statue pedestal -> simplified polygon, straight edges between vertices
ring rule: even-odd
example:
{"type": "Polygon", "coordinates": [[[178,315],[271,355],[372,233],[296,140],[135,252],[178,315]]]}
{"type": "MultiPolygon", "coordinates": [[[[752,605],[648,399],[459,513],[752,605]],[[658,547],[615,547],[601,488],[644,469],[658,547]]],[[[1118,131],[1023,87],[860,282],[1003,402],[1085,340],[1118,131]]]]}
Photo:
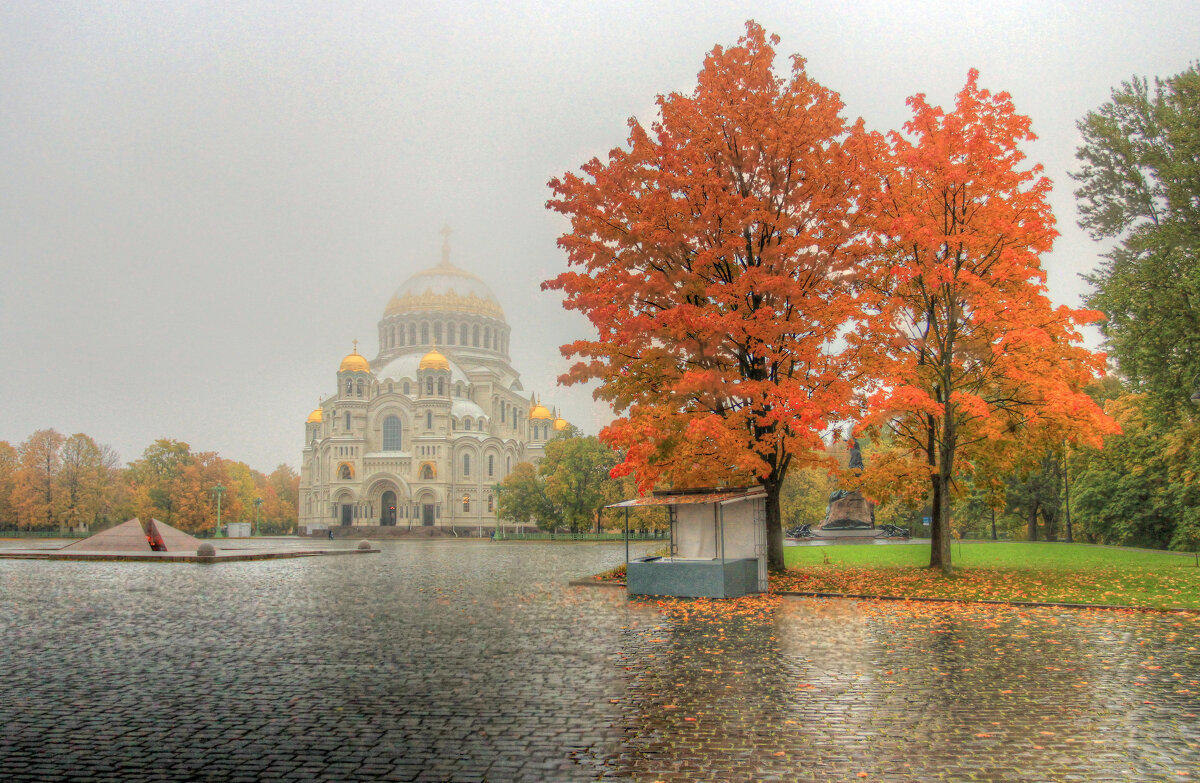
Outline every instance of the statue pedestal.
{"type": "Polygon", "coordinates": [[[851,491],[830,502],[826,517],[819,525],[816,532],[820,535],[843,534],[854,531],[874,531],[873,512],[873,504],[868,501],[857,491],[851,491]]]}

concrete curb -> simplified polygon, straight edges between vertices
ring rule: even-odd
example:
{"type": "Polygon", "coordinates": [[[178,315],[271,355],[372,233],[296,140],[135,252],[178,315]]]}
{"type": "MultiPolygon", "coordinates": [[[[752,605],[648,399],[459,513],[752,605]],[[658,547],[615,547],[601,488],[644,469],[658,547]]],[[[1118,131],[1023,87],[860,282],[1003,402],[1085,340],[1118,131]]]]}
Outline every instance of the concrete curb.
{"type": "Polygon", "coordinates": [[[626,588],[626,582],[607,580],[600,580],[592,578],[569,580],[567,586],[576,587],[613,587],[626,588]]]}
{"type": "Polygon", "coordinates": [[[904,601],[958,604],[979,604],[1037,608],[1095,609],[1171,613],[1200,614],[1200,608],[1165,608],[1125,605],[1081,604],[1077,603],[1016,601],[992,599],[964,599],[929,597],[910,597],[883,595],[832,593],[803,591],[777,591],[776,595],[795,597],[890,601],[904,601]]]}

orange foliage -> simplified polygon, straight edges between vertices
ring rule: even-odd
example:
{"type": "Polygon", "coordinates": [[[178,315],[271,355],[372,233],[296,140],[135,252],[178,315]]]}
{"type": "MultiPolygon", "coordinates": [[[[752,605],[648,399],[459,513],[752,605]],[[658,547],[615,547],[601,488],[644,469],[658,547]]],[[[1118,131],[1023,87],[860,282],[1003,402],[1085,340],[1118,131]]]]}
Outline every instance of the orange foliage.
{"type": "Polygon", "coordinates": [[[923,475],[934,500],[932,564],[950,570],[949,527],[950,491],[955,480],[973,469],[996,475],[1046,451],[1045,445],[1071,439],[1099,446],[1101,435],[1116,428],[1082,389],[1104,370],[1104,357],[1080,346],[1079,326],[1099,318],[1099,313],[1051,306],[1039,255],[1049,250],[1057,233],[1047,198],[1051,185],[1038,166],[1024,167],[1020,143],[1033,139],[1028,118],[1016,113],[1008,95],[980,89],[973,70],[950,112],[928,104],[921,94],[909,99],[914,118],[905,125],[906,136],[895,133],[874,140],[881,185],[869,209],[878,241],[864,276],[861,301],[865,316],[853,338],[864,374],[875,382],[862,400],[867,429],[887,427],[897,436],[898,451],[864,478],[870,492],[878,496],[894,493],[901,482],[923,475]]]}
{"type": "MultiPolygon", "coordinates": [[[[583,312],[597,330],[597,337],[563,346],[564,355],[580,359],[562,379],[566,384],[598,379],[597,397],[611,402],[620,416],[600,436],[626,454],[615,475],[634,473],[643,492],[664,481],[680,486],[759,481],[768,491],[768,522],[778,529],[778,488],[793,461],[822,461],[820,434],[843,410],[851,391],[834,339],[856,313],[848,289],[848,274],[864,246],[856,205],[864,173],[859,166],[863,129],[846,125],[839,96],[809,78],[800,57],[793,58],[790,79],[774,75],[775,39],[752,21],[736,46],[711,50],[692,95],[672,94],[658,97],[659,120],[648,129],[632,118],[628,146],[551,182],[550,208],[571,218],[571,231],[558,240],[573,268],[543,285],[565,293],[565,307],[583,312]]],[[[782,567],[782,538],[771,535],[771,561],[782,567]]]]}

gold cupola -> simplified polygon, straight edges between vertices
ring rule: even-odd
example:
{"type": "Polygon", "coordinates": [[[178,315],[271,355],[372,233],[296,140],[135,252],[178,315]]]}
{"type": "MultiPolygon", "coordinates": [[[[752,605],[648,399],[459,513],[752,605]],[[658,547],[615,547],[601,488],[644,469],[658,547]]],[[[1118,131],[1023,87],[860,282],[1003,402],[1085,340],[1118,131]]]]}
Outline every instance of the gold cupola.
{"type": "Polygon", "coordinates": [[[429,352],[424,355],[419,364],[418,369],[422,371],[433,370],[450,371],[450,365],[449,360],[441,353],[437,350],[435,345],[429,352]]]}
{"type": "Polygon", "coordinates": [[[319,423],[323,422],[323,408],[316,408],[308,416],[306,423],[319,423]]]}
{"type": "Polygon", "coordinates": [[[534,403],[534,407],[531,409],[529,418],[532,420],[553,420],[553,414],[547,409],[535,398],[534,403]]]}
{"type": "Polygon", "coordinates": [[[568,421],[559,416],[556,408],[554,412],[553,429],[557,432],[561,432],[565,430],[570,426],[568,421]]]}
{"type": "Polygon", "coordinates": [[[353,352],[343,359],[339,368],[339,372],[370,372],[370,364],[368,360],[357,352],[357,340],[355,340],[353,352]]]}

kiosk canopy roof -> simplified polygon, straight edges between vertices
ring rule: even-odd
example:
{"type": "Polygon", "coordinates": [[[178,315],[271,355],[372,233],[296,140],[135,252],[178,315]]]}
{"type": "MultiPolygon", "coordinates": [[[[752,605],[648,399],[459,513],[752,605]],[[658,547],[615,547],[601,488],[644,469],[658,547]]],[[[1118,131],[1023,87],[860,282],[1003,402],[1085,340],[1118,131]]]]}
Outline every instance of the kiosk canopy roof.
{"type": "Polygon", "coordinates": [[[748,489],[715,490],[699,492],[687,492],[663,494],[659,494],[627,500],[606,506],[606,508],[616,508],[669,505],[704,504],[723,503],[727,501],[760,497],[765,497],[765,491],[757,487],[748,489]]]}

